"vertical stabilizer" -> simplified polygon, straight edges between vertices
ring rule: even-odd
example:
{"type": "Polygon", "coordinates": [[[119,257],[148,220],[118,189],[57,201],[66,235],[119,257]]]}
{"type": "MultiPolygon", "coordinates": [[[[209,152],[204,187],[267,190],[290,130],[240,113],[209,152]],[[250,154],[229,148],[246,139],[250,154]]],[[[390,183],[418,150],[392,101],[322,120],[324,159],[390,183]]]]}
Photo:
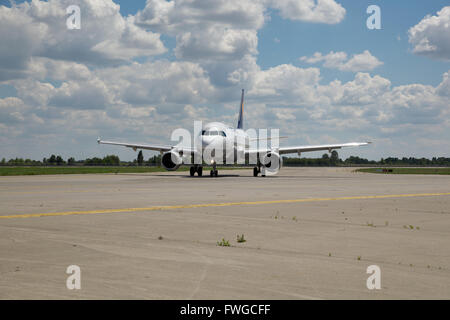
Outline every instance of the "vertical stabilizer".
{"type": "Polygon", "coordinates": [[[244,89],[242,89],[241,101],[240,108],[239,116],[238,121],[237,129],[243,129],[243,117],[244,99],[244,89]]]}

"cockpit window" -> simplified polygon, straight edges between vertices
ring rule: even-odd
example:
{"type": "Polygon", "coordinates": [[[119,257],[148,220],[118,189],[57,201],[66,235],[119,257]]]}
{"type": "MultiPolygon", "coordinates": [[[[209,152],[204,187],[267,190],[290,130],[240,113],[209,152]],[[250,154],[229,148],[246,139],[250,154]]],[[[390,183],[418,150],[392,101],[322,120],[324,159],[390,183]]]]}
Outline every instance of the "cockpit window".
{"type": "Polygon", "coordinates": [[[203,130],[202,133],[203,136],[219,136],[217,135],[221,136],[226,137],[226,135],[224,131],[210,130],[212,131],[203,130]]]}

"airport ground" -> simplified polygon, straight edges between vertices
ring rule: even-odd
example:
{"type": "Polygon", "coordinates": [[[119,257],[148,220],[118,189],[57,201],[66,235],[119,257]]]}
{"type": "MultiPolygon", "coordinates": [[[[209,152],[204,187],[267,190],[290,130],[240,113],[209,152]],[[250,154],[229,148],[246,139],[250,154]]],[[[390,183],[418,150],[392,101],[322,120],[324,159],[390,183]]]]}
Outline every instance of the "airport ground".
{"type": "Polygon", "coordinates": [[[319,168],[284,168],[278,176],[253,178],[251,169],[225,171],[218,177],[190,177],[187,172],[159,173],[22,176],[0,177],[0,299],[420,299],[450,299],[450,175],[389,175],[354,172],[354,168],[319,168]],[[66,268],[77,264],[81,269],[81,290],[66,289],[66,268]],[[381,270],[381,290],[368,290],[366,268],[377,264],[381,270]],[[223,239],[229,241],[230,247],[217,245],[223,239]],[[243,234],[246,242],[237,242],[237,235],[243,234]]]}

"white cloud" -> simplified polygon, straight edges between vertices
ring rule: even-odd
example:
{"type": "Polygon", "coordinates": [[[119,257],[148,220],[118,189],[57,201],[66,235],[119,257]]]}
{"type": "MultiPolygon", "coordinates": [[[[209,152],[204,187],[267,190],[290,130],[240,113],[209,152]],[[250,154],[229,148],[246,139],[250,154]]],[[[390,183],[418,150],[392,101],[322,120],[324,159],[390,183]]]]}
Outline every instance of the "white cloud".
{"type": "Polygon", "coordinates": [[[56,60],[40,57],[30,57],[30,63],[28,69],[28,76],[35,79],[46,80],[63,80],[72,79],[76,80],[89,79],[91,76],[91,72],[86,65],[70,61],[56,60]]]}
{"type": "Polygon", "coordinates": [[[46,57],[56,60],[62,60],[83,63],[95,66],[123,62],[139,56],[151,56],[161,54],[167,51],[160,39],[159,34],[144,30],[135,25],[133,17],[124,18],[120,13],[119,6],[110,0],[101,1],[89,0],[51,0],[47,2],[41,1],[24,2],[11,8],[0,6],[0,36],[2,40],[2,45],[0,51],[0,68],[15,69],[16,73],[7,74],[3,73],[0,81],[27,75],[30,60],[32,56],[46,57]],[[78,4],[81,9],[81,30],[68,30],[66,26],[67,15],[65,10],[68,5],[78,4]]]}
{"type": "Polygon", "coordinates": [[[0,37],[1,41],[0,50],[0,81],[17,78],[22,78],[27,76],[27,70],[31,57],[42,40],[46,31],[46,25],[36,22],[22,11],[17,9],[0,6],[0,37]]]}
{"type": "Polygon", "coordinates": [[[123,102],[134,105],[157,104],[183,104],[203,103],[207,101],[207,98],[213,95],[215,88],[212,86],[206,73],[199,65],[191,62],[171,62],[164,60],[154,61],[141,64],[136,62],[135,63],[114,68],[106,68],[98,71],[97,76],[105,82],[107,87],[115,91],[121,99],[115,102],[119,103],[123,102]]]}
{"type": "Polygon", "coordinates": [[[160,35],[155,33],[145,31],[134,24],[134,17],[130,16],[124,21],[120,21],[120,23],[117,27],[117,31],[120,36],[115,38],[108,38],[98,43],[92,47],[92,51],[100,53],[110,59],[123,60],[128,60],[134,57],[145,56],[151,56],[161,54],[167,51],[160,39],[160,35]]]}
{"type": "Polygon", "coordinates": [[[439,86],[437,88],[437,93],[442,96],[446,97],[450,97],[450,71],[443,74],[443,79],[439,86]]]}
{"type": "Polygon", "coordinates": [[[256,56],[258,41],[257,32],[263,25],[266,19],[265,13],[266,7],[264,1],[244,0],[211,0],[206,3],[202,0],[177,0],[168,2],[164,0],[148,0],[145,8],[137,13],[135,20],[138,25],[176,37],[176,46],[174,53],[178,59],[196,62],[209,74],[214,85],[225,87],[234,83],[229,75],[242,67],[250,59],[256,56]]]}
{"type": "Polygon", "coordinates": [[[15,125],[19,122],[23,122],[25,119],[25,113],[29,108],[25,106],[25,105],[21,99],[14,97],[9,97],[4,99],[0,99],[0,123],[7,124],[11,124],[15,125]]]}
{"type": "Polygon", "coordinates": [[[177,34],[181,32],[204,29],[213,26],[223,26],[228,28],[244,30],[256,30],[263,26],[265,19],[264,12],[265,10],[264,1],[244,0],[208,0],[207,4],[202,0],[176,0],[172,1],[160,0],[148,0],[144,9],[140,11],[136,14],[136,22],[141,25],[153,28],[159,32],[178,35],[177,34]]]}
{"type": "Polygon", "coordinates": [[[315,92],[315,87],[318,83],[320,78],[320,71],[316,68],[312,68],[302,69],[289,64],[284,64],[265,70],[259,70],[254,76],[254,84],[249,91],[249,94],[260,99],[273,99],[278,100],[281,104],[280,96],[285,100],[294,97],[297,99],[296,104],[302,104],[313,100],[313,96],[315,92]]]}
{"type": "Polygon", "coordinates": [[[77,109],[103,109],[114,102],[114,92],[102,81],[98,79],[93,79],[88,81],[71,81],[65,82],[58,88],[53,91],[48,103],[51,106],[72,108],[77,109]]]}
{"type": "Polygon", "coordinates": [[[366,71],[370,71],[383,64],[380,60],[375,57],[367,50],[360,54],[354,54],[350,59],[345,52],[331,52],[325,55],[319,52],[314,53],[313,56],[309,57],[304,56],[299,59],[302,61],[313,64],[314,63],[323,62],[323,66],[327,68],[337,69],[343,71],[350,71],[355,72],[366,71]]]}
{"type": "Polygon", "coordinates": [[[382,98],[383,94],[389,91],[391,84],[389,80],[377,75],[372,77],[367,73],[356,73],[354,80],[342,84],[338,81],[333,82],[329,87],[332,93],[332,101],[339,105],[358,105],[358,106],[377,103],[382,98]]]}
{"type": "MultiPolygon", "coordinates": [[[[14,81],[19,97],[8,101],[8,106],[2,114],[6,126],[14,126],[13,132],[35,137],[49,134],[69,132],[78,137],[75,145],[99,135],[135,141],[166,143],[171,129],[181,126],[191,127],[193,119],[218,119],[233,123],[236,117],[239,92],[234,92],[233,107],[221,108],[229,105],[230,97],[225,97],[210,83],[208,75],[198,64],[190,62],[155,61],[92,71],[90,78],[66,81],[58,88],[42,81],[18,80],[14,81]],[[215,108],[202,107],[205,103],[215,108]],[[89,109],[96,107],[102,110],[89,109]]],[[[437,130],[449,129],[448,116],[448,99],[445,95],[448,84],[448,73],[444,74],[442,82],[437,87],[415,84],[393,87],[388,79],[363,73],[357,73],[352,81],[344,82],[336,80],[327,84],[321,83],[320,70],[316,68],[301,68],[290,65],[282,65],[265,70],[255,69],[247,74],[251,84],[247,91],[247,126],[284,128],[282,133],[297,138],[301,132],[315,138],[329,136],[338,140],[357,139],[360,134],[362,139],[388,138],[392,141],[406,139],[413,140],[416,135],[426,139],[433,139],[433,132],[425,133],[426,125],[437,130]]]]}
{"type": "Polygon", "coordinates": [[[178,0],[168,2],[164,0],[149,0],[143,10],[138,12],[135,20],[138,25],[144,26],[176,37],[177,45],[175,50],[177,57],[190,60],[201,60],[207,58],[221,60],[239,59],[246,54],[256,54],[257,39],[256,31],[263,26],[265,19],[264,13],[265,8],[260,1],[246,0],[209,0],[207,6],[203,0],[178,0]]]}
{"type": "Polygon", "coordinates": [[[148,0],[145,8],[137,13],[135,20],[137,24],[169,35],[176,36],[176,47],[174,51],[177,58],[199,63],[211,76],[211,80],[214,85],[225,87],[236,83],[237,75],[240,80],[254,68],[244,66],[257,55],[258,38],[257,33],[268,19],[267,10],[270,7],[279,9],[281,15],[285,18],[310,22],[331,23],[339,23],[345,15],[345,9],[333,0],[321,0],[317,2],[312,0],[294,1],[242,0],[210,0],[206,6],[204,0],[176,0],[172,1],[158,0],[148,0]]]}
{"type": "Polygon", "coordinates": [[[302,1],[294,0],[270,0],[270,6],[280,10],[280,15],[284,18],[309,22],[323,23],[330,24],[335,24],[340,22],[344,19],[346,11],[341,5],[333,0],[300,0],[302,1]]]}
{"type": "Polygon", "coordinates": [[[247,54],[256,54],[258,40],[256,31],[252,30],[238,30],[215,26],[208,29],[200,30],[193,32],[186,32],[177,37],[177,45],[175,52],[177,58],[193,61],[218,60],[236,60],[241,59],[247,54]]]}
{"type": "Polygon", "coordinates": [[[409,41],[413,46],[413,52],[417,54],[422,55],[441,60],[450,61],[450,6],[446,6],[439,11],[437,15],[431,16],[429,15],[424,18],[416,25],[409,29],[409,41]]]}

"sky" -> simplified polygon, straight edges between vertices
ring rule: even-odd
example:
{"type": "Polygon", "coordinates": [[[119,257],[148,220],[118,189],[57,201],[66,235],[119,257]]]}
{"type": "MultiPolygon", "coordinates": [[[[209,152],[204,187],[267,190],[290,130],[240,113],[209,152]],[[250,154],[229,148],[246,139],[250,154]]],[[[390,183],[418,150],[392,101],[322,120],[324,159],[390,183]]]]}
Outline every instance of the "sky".
{"type": "MultiPolygon", "coordinates": [[[[116,153],[123,161],[137,157],[131,149],[96,144],[96,138],[136,143],[169,144],[172,131],[180,127],[193,131],[193,120],[218,121],[236,126],[241,89],[245,88],[245,128],[280,128],[280,134],[289,138],[280,141],[281,145],[301,145],[372,141],[371,146],[338,151],[342,159],[352,155],[376,160],[387,157],[450,157],[450,8],[448,1],[390,0],[171,0],[124,1],[98,0],[0,1],[0,157],[41,159],[52,154],[79,159],[116,153]],[[366,22],[371,15],[365,12],[371,4],[380,7],[381,29],[368,29],[366,22]],[[66,10],[71,4],[80,7],[80,29],[68,29],[67,22],[70,17],[66,10]]],[[[321,152],[301,155],[308,157],[320,156],[321,152]]],[[[155,153],[144,151],[146,159],[155,153]]]]}

